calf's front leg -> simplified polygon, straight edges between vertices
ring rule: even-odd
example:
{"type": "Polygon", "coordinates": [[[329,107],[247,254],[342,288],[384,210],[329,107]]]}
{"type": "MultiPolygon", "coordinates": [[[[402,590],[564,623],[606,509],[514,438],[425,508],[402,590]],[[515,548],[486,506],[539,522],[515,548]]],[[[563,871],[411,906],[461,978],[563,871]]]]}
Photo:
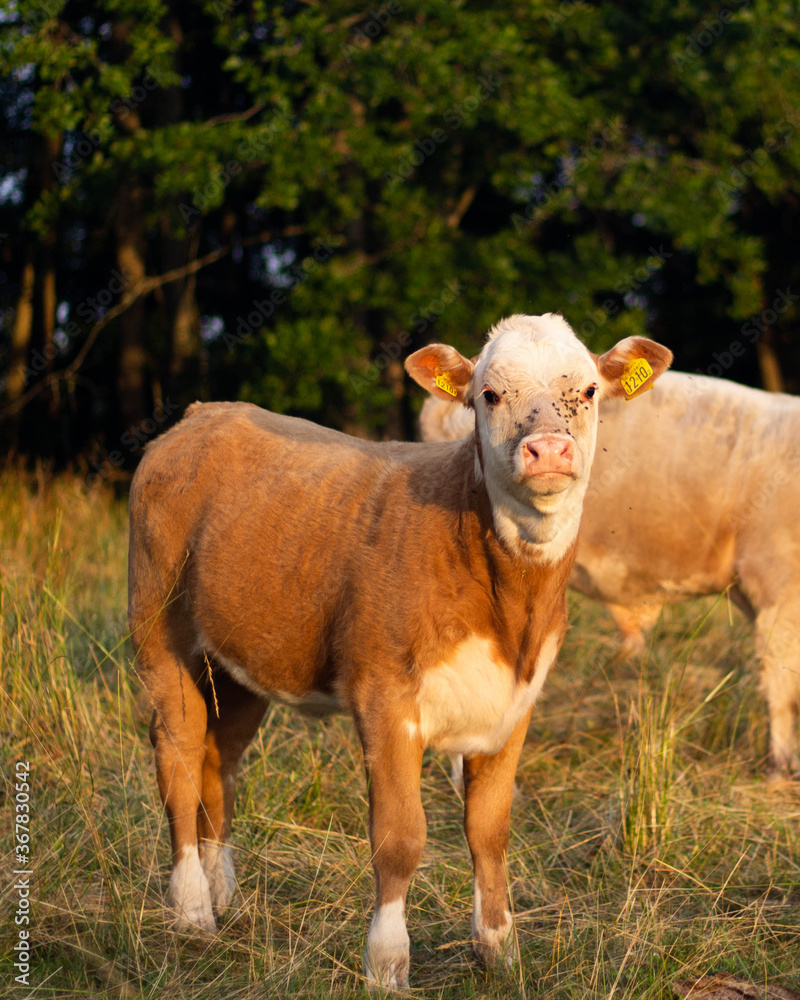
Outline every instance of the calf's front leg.
{"type": "Polygon", "coordinates": [[[376,903],[364,953],[364,973],[370,987],[399,988],[407,986],[409,971],[409,941],[405,918],[405,901],[410,880],[420,860],[426,837],[426,824],[420,793],[422,746],[418,738],[410,737],[405,725],[378,724],[371,718],[369,729],[359,726],[364,751],[369,794],[370,820],[370,835],[376,884],[376,903]]]}
{"type": "Polygon", "coordinates": [[[465,830],[474,865],[474,904],[472,926],[472,943],[475,956],[486,965],[512,965],[517,956],[507,890],[505,863],[508,846],[515,773],[531,715],[529,710],[518,722],[504,747],[494,756],[477,755],[464,757],[465,807],[465,830]]]}

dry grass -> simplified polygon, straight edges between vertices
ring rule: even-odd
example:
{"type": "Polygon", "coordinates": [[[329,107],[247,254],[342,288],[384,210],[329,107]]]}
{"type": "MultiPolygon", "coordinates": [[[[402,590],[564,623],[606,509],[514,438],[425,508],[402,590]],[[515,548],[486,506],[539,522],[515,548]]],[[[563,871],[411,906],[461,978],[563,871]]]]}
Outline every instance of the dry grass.
{"type": "MultiPolygon", "coordinates": [[[[359,961],[373,895],[360,752],[352,725],[345,717],[312,727],[281,709],[272,710],[242,768],[234,829],[241,891],[217,938],[176,936],[165,927],[161,903],[168,876],[168,839],[157,794],[147,732],[149,712],[130,662],[125,623],[125,506],[104,495],[84,496],[71,480],[46,481],[11,471],[0,476],[2,555],[0,696],[2,700],[2,837],[11,871],[11,781],[16,760],[31,760],[35,889],[31,988],[14,990],[18,996],[194,997],[206,998],[363,996],[359,961]]],[[[426,997],[669,998],[671,980],[725,971],[763,982],[800,986],[800,796],[795,788],[765,782],[766,720],[753,671],[750,628],[720,599],[667,611],[643,667],[614,663],[614,628],[601,608],[573,599],[572,627],[560,662],[537,709],[521,762],[509,862],[522,960],[521,973],[487,976],[468,957],[471,879],[457,796],[449,784],[445,759],[428,754],[422,777],[430,841],[409,895],[413,993],[426,997]]],[[[0,906],[3,983],[12,982],[15,895],[6,876],[0,906]]]]}

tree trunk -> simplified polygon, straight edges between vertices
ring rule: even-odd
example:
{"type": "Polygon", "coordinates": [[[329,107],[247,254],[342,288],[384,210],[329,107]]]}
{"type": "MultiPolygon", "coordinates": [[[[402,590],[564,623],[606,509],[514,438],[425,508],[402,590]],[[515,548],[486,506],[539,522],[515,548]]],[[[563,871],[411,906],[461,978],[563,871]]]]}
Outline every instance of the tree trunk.
{"type": "Polygon", "coordinates": [[[765,330],[762,336],[757,343],[757,351],[763,388],[771,392],[785,392],[784,383],[777,354],[774,345],[774,338],[771,330],[765,330]]]}
{"type": "MultiPolygon", "coordinates": [[[[147,386],[147,361],[144,332],[145,314],[145,297],[138,300],[119,317],[120,343],[117,384],[119,416],[122,431],[138,427],[147,416],[146,390],[147,386]]],[[[124,278],[126,290],[145,278],[145,239],[142,215],[143,207],[142,191],[137,181],[130,179],[121,183],[118,198],[115,226],[117,264],[124,278]]]]}
{"type": "MultiPolygon", "coordinates": [[[[200,334],[200,314],[196,299],[196,275],[192,274],[183,279],[166,285],[161,296],[165,333],[166,362],[164,366],[163,380],[166,395],[173,399],[188,394],[193,399],[198,397],[198,383],[203,376],[202,349],[200,334]]],[[[167,271],[186,264],[197,256],[198,238],[176,239],[170,236],[165,225],[162,229],[161,248],[162,271],[167,271]]]]}
{"type": "Polygon", "coordinates": [[[28,242],[11,336],[11,347],[9,373],[7,382],[6,397],[8,404],[13,404],[19,399],[26,387],[26,369],[29,359],[33,329],[33,302],[35,279],[34,250],[33,244],[28,242]]]}
{"type": "MultiPolygon", "coordinates": [[[[41,349],[41,357],[37,357],[37,378],[51,371],[56,353],[54,342],[57,303],[56,292],[58,227],[56,221],[38,244],[33,235],[26,238],[24,261],[11,339],[6,399],[9,405],[16,403],[26,390],[26,374],[34,347],[41,349]]],[[[51,165],[61,152],[62,134],[47,137],[33,136],[30,151],[30,168],[33,201],[38,199],[58,184],[51,165]]],[[[16,413],[12,421],[12,443],[17,444],[20,413],[16,413]]],[[[57,416],[56,398],[50,395],[49,418],[54,421],[57,416]]]]}
{"type": "MultiPolygon", "coordinates": [[[[173,401],[190,401],[204,396],[201,387],[205,373],[204,357],[200,335],[200,313],[196,298],[197,277],[194,273],[165,287],[159,301],[163,318],[164,342],[159,352],[163,359],[161,379],[165,395],[173,401]]],[[[199,228],[190,236],[177,236],[170,226],[167,212],[162,217],[160,249],[162,271],[168,271],[186,264],[196,258],[199,246],[199,228]]],[[[160,91],[158,102],[153,109],[154,121],[158,127],[165,128],[185,119],[185,93],[179,86],[160,91]]],[[[172,67],[177,73],[182,73],[182,54],[184,42],[184,30],[180,20],[181,7],[172,2],[168,7],[169,13],[165,19],[165,31],[175,44],[172,67]]]]}
{"type": "MultiPolygon", "coordinates": [[[[58,352],[55,343],[56,310],[57,306],[56,277],[57,235],[54,229],[47,233],[41,244],[41,281],[38,298],[40,311],[43,351],[46,362],[46,372],[51,372],[58,352]]],[[[46,391],[46,404],[49,417],[52,424],[55,440],[59,409],[59,386],[57,382],[46,391]]]]}
{"type": "Polygon", "coordinates": [[[200,326],[200,315],[195,296],[196,286],[196,275],[192,274],[180,283],[176,300],[172,328],[172,353],[170,373],[172,379],[179,379],[184,372],[187,362],[191,359],[199,360],[200,340],[199,334],[200,326]]]}
{"type": "MultiPolygon", "coordinates": [[[[39,295],[41,314],[41,329],[44,354],[47,361],[47,370],[51,372],[56,354],[54,347],[54,336],[56,324],[57,293],[56,286],[58,239],[58,222],[56,218],[41,241],[41,283],[39,295]]],[[[60,156],[62,144],[62,133],[44,138],[43,155],[40,170],[42,197],[58,186],[58,182],[51,165],[60,156]]],[[[54,394],[51,399],[50,407],[51,415],[55,418],[57,414],[57,399],[54,394]]]]}

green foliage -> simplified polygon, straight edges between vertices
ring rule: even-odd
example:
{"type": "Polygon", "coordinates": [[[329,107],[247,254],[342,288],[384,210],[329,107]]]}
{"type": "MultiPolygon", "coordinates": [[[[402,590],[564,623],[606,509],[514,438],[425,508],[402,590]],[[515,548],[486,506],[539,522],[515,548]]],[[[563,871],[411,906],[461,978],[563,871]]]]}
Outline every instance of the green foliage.
{"type": "MultiPolygon", "coordinates": [[[[176,390],[181,397],[237,395],[341,425],[397,433],[403,429],[390,414],[406,397],[400,370],[389,364],[365,386],[362,375],[408,332],[407,351],[434,337],[475,352],[488,325],[507,312],[561,310],[596,350],[645,327],[675,348],[679,367],[707,366],[744,319],[765,309],[778,289],[797,285],[798,265],[790,245],[800,219],[800,25],[790,3],[738,2],[723,14],[698,3],[627,5],[520,0],[497,7],[472,0],[388,0],[368,10],[348,0],[309,4],[222,0],[53,4],[53,16],[37,23],[38,0],[22,0],[5,29],[4,58],[12,73],[34,65],[30,131],[62,141],[58,187],[26,187],[25,221],[40,236],[78,224],[102,234],[128,184],[141,193],[150,273],[158,273],[164,241],[177,241],[198,256],[221,245],[242,246],[242,254],[203,271],[195,292],[199,314],[219,318],[228,337],[193,347],[197,363],[176,390]],[[286,301],[247,342],[230,343],[240,314],[275,287],[289,289],[286,301]],[[338,247],[313,280],[287,282],[281,254],[301,261],[328,238],[338,247]],[[460,293],[436,315],[423,313],[450,281],[460,283],[460,293]],[[629,280],[663,246],[665,257],[644,279],[629,280]],[[74,155],[82,138],[88,155],[74,155]]],[[[155,384],[169,383],[170,326],[152,302],[147,365],[155,384]]],[[[791,387],[798,388],[794,306],[769,331],[791,387]]],[[[81,248],[72,269],[97,267],[107,250],[98,244],[81,248]]],[[[755,351],[733,375],[758,382],[755,351]]]]}

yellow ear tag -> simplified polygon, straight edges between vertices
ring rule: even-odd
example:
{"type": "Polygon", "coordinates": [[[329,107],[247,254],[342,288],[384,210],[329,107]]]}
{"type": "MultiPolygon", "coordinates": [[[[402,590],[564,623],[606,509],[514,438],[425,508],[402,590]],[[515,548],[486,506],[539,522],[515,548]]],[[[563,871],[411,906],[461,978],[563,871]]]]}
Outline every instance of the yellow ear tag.
{"type": "Polygon", "coordinates": [[[620,382],[628,398],[632,398],[653,388],[654,382],[645,387],[645,383],[652,377],[653,371],[648,362],[642,358],[631,360],[624,368],[620,382]]]}
{"type": "Polygon", "coordinates": [[[454,397],[457,397],[457,390],[450,381],[447,373],[443,373],[436,376],[435,381],[436,386],[454,397]]]}

